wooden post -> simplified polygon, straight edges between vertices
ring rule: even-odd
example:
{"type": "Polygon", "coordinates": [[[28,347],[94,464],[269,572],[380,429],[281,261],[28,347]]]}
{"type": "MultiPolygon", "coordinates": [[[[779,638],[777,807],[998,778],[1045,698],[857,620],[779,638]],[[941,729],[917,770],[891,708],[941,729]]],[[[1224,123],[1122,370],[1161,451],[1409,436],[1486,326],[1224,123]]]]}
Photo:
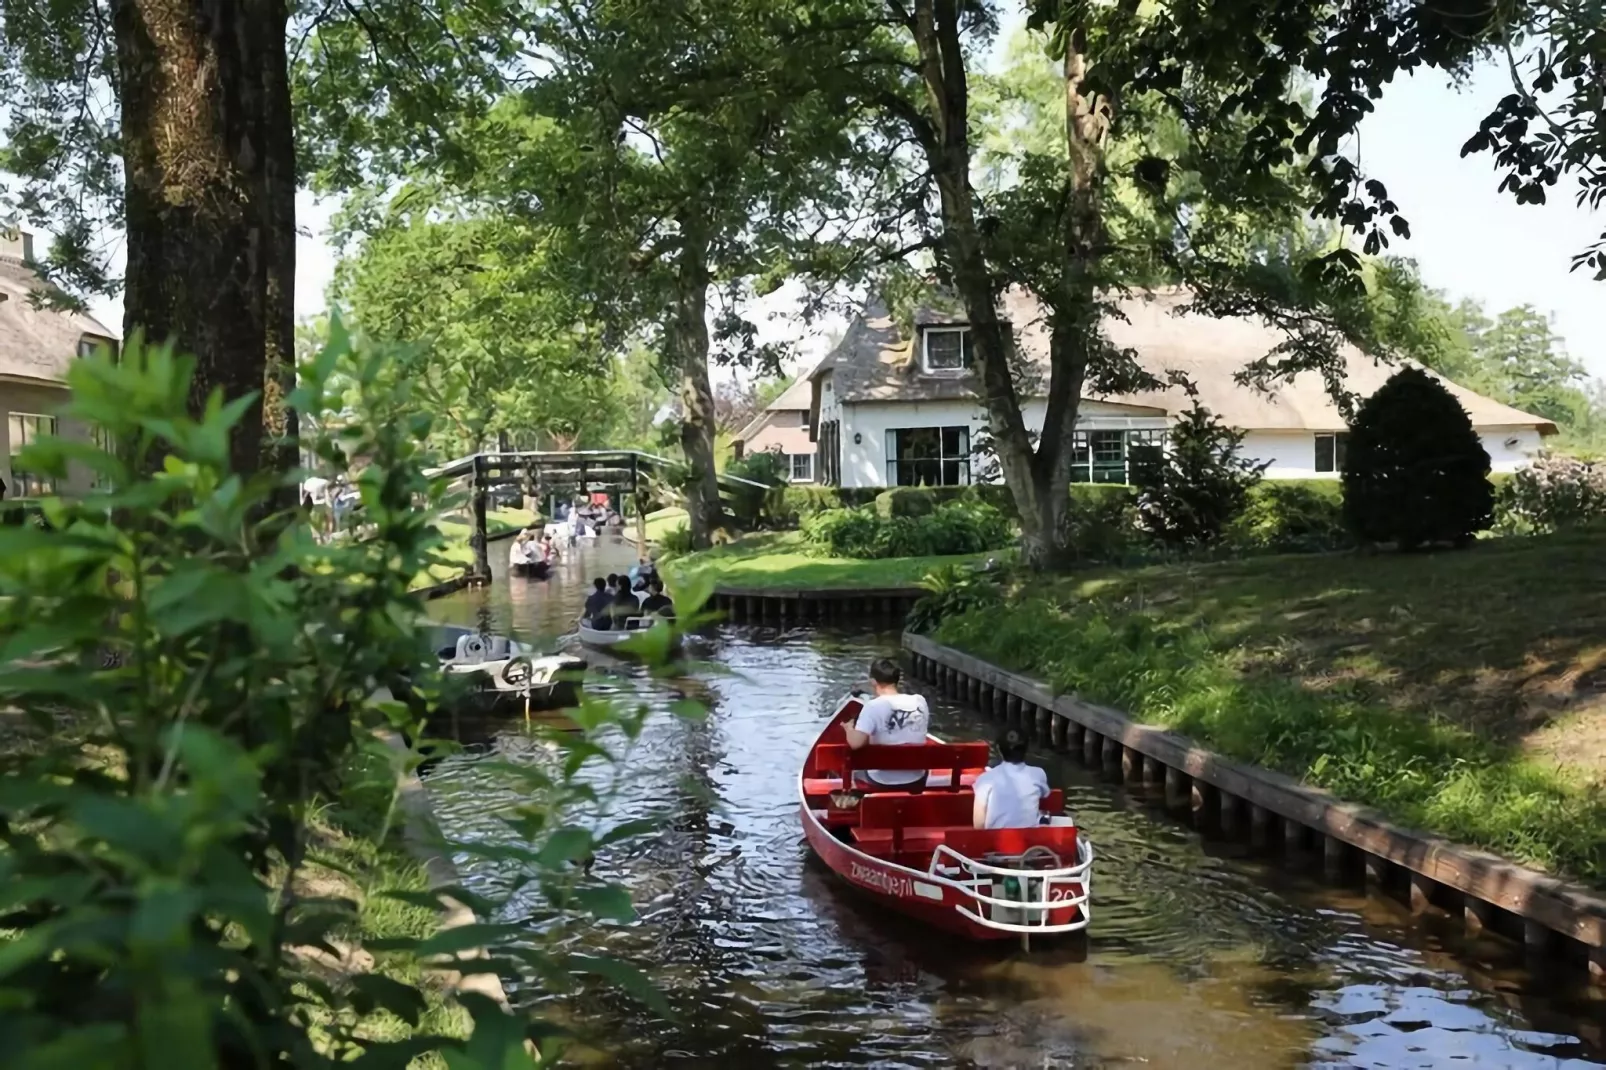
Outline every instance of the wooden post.
{"type": "Polygon", "coordinates": [[[1273,815],[1265,807],[1250,803],[1248,817],[1250,846],[1255,850],[1264,850],[1269,847],[1271,827],[1273,820],[1273,815]]]}
{"type": "Polygon", "coordinates": [[[636,508],[636,539],[638,560],[646,558],[646,521],[644,503],[644,498],[640,490],[638,459],[632,454],[631,461],[632,495],[636,508]]]}
{"type": "Polygon", "coordinates": [[[1022,703],[1020,698],[1013,694],[1006,694],[1004,700],[1004,706],[1006,723],[1012,725],[1020,723],[1022,719],[1022,703]]]}
{"type": "Polygon", "coordinates": [[[473,554],[474,570],[476,576],[487,579],[492,575],[489,560],[487,523],[488,491],[483,454],[473,457],[472,482],[472,512],[473,528],[470,538],[470,543],[473,554]]]}
{"type": "Polygon", "coordinates": [[[1435,882],[1421,874],[1413,871],[1409,873],[1408,906],[1413,914],[1420,914],[1427,910],[1432,902],[1432,897],[1435,887],[1435,882]]]}
{"type": "Polygon", "coordinates": [[[1168,810],[1181,810],[1188,805],[1190,797],[1190,777],[1179,768],[1167,766],[1164,774],[1165,796],[1165,804],[1168,810]]]}
{"type": "Polygon", "coordinates": [[[1064,718],[1066,724],[1064,749],[1072,753],[1078,753],[1082,750],[1087,731],[1084,725],[1068,718],[1064,718]]]}
{"type": "Polygon", "coordinates": [[[1525,919],[1523,923],[1523,941],[1526,954],[1535,958],[1547,956],[1555,946],[1557,933],[1535,920],[1525,919]]]}
{"type": "Polygon", "coordinates": [[[1349,873],[1349,865],[1351,848],[1349,844],[1337,837],[1326,834],[1323,838],[1323,867],[1324,875],[1329,882],[1339,883],[1345,880],[1349,873]]]}
{"type": "Polygon", "coordinates": [[[1142,758],[1142,768],[1141,777],[1143,785],[1151,787],[1162,784],[1165,779],[1165,766],[1159,759],[1146,755],[1142,758]]]}
{"type": "Polygon", "coordinates": [[[1215,786],[1203,781],[1194,779],[1190,793],[1190,808],[1195,828],[1203,833],[1214,834],[1219,827],[1220,793],[1215,786]]]}
{"type": "Polygon", "coordinates": [[[1028,711],[1035,710],[1035,715],[1032,720],[1038,737],[1044,739],[1049,739],[1052,745],[1053,724],[1054,720],[1051,712],[1045,708],[1027,706],[1022,708],[1028,711]]]}
{"type": "Polygon", "coordinates": [[[1082,752],[1083,765],[1093,769],[1099,768],[1103,739],[1096,731],[1088,730],[1084,732],[1082,752]]]}
{"type": "Polygon", "coordinates": [[[1132,783],[1140,779],[1141,775],[1143,757],[1141,753],[1129,747],[1123,747],[1121,754],[1121,768],[1123,782],[1132,783]]]}
{"type": "Polygon", "coordinates": [[[1285,856],[1290,859],[1296,859],[1303,855],[1308,831],[1306,827],[1294,819],[1285,819],[1283,825],[1285,856]]]}
{"type": "Polygon", "coordinates": [[[1227,792],[1219,792],[1219,827],[1221,835],[1226,839],[1235,840],[1241,838],[1244,832],[1244,812],[1247,805],[1240,797],[1227,792]]]}
{"type": "Polygon", "coordinates": [[[1058,751],[1066,750],[1069,722],[1067,718],[1056,715],[1046,707],[1038,707],[1039,714],[1050,718],[1050,731],[1049,735],[1051,746],[1058,751]]]}
{"type": "Polygon", "coordinates": [[[1496,909],[1494,905],[1470,895],[1463,895],[1463,919],[1466,930],[1470,933],[1476,934],[1493,927],[1496,909]]]}
{"type": "Polygon", "coordinates": [[[1107,737],[1103,740],[1101,752],[1101,763],[1102,771],[1107,774],[1119,773],[1121,767],[1123,746],[1119,740],[1113,737],[1107,737]]]}

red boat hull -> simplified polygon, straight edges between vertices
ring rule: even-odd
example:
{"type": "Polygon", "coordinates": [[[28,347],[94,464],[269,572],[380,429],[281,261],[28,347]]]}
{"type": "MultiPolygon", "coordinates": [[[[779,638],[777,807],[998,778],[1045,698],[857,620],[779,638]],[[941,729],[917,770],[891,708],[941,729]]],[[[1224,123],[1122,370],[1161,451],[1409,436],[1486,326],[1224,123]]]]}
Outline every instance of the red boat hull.
{"type": "MultiPolygon", "coordinates": [[[[839,723],[844,711],[855,705],[850,699],[814,743],[799,780],[800,818],[809,846],[827,867],[863,894],[888,907],[948,933],[979,941],[1019,939],[1024,934],[1048,934],[1086,926],[1087,888],[1091,848],[1077,844],[1074,828],[975,831],[967,823],[943,827],[899,828],[895,840],[879,839],[872,850],[854,840],[861,835],[876,835],[843,825],[843,812],[820,806],[824,789],[841,781],[820,776],[839,758],[844,737],[839,723]],[[946,865],[947,874],[935,872],[936,863],[956,861],[951,850],[938,859],[937,843],[964,844],[963,858],[971,858],[979,845],[988,848],[1029,837],[1069,844],[1083,864],[1073,879],[1065,869],[1053,870],[1043,882],[1044,906],[1031,915],[1035,924],[1029,927],[999,922],[994,905],[982,901],[992,889],[978,897],[971,872],[969,881],[954,878],[954,865],[946,865]]],[[[952,768],[945,777],[933,768],[931,786],[915,797],[918,811],[966,812],[973,797],[968,786],[976,774],[970,765],[952,768]]],[[[949,745],[931,736],[927,746],[946,755],[979,745],[949,745]]],[[[895,748],[877,748],[883,755],[895,748]]],[[[906,793],[893,793],[907,802],[906,793]]]]}

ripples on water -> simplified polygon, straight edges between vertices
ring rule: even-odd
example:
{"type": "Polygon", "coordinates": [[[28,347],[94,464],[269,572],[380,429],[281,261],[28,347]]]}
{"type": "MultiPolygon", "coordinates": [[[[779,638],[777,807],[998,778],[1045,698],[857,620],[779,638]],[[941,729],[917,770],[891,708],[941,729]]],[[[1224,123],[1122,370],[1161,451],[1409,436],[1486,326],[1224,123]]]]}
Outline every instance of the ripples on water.
{"type": "MultiPolygon", "coordinates": [[[[682,683],[711,707],[707,721],[692,723],[658,712],[622,767],[622,804],[666,818],[661,835],[621,845],[599,861],[599,870],[631,889],[640,922],[559,937],[634,960],[665,990],[682,1021],[665,1026],[623,997],[600,987],[557,1000],[513,986],[513,998],[569,1021],[589,1039],[576,1060],[623,1066],[1188,1067],[1575,1067],[1603,1065],[1579,1034],[1598,1040],[1603,1004],[1581,991],[1542,993],[1508,962],[1477,969],[1437,948],[1438,937],[1374,903],[1292,883],[1282,872],[1231,856],[1055,755],[1037,753],[1096,845],[1093,925],[1087,938],[1031,952],[972,946],[909,924],[859,900],[808,854],[798,825],[795,774],[803,754],[844,691],[861,682],[870,656],[895,652],[895,637],[723,628],[710,656],[727,670],[682,683]]],[[[447,834],[471,842],[508,836],[496,815],[521,801],[518,784],[497,763],[539,760],[538,745],[515,734],[440,765],[429,778],[430,793],[447,834]]],[[[562,630],[585,579],[579,572],[557,587],[494,588],[487,603],[465,598],[441,604],[442,617],[552,635],[562,630]]],[[[664,709],[680,692],[600,654],[607,665],[588,688],[664,709]]],[[[933,697],[936,732],[954,737],[983,737],[994,729],[976,714],[933,697]]],[[[495,864],[464,858],[465,882],[480,891],[506,890],[513,876],[495,864]]],[[[514,898],[505,920],[522,917],[532,903],[514,898]]]]}

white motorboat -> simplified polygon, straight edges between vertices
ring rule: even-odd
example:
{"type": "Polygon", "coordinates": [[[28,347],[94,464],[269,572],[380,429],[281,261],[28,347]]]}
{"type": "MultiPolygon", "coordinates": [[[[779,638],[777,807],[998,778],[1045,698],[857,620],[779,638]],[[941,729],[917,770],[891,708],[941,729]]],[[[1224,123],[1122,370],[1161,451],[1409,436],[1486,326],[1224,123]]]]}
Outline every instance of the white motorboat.
{"type": "Polygon", "coordinates": [[[528,708],[543,710],[578,705],[578,675],[588,667],[586,660],[567,654],[542,654],[528,644],[504,636],[483,634],[467,628],[437,625],[435,646],[442,670],[450,674],[467,676],[478,685],[475,693],[482,712],[528,708]]]}
{"type": "MultiPolygon", "coordinates": [[[[577,630],[580,642],[594,647],[612,650],[628,640],[654,628],[672,628],[672,619],[655,615],[628,617],[623,628],[616,626],[605,629],[593,628],[588,619],[583,617],[578,621],[577,630]]],[[[680,645],[680,635],[674,634],[670,649],[677,650],[680,645]]]]}

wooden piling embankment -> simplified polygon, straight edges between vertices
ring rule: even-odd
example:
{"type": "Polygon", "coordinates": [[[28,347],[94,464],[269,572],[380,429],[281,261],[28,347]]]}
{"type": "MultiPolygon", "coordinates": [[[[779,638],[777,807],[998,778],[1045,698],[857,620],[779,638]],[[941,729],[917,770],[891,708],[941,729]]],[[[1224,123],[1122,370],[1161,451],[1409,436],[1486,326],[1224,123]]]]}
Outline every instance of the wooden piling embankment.
{"type": "Polygon", "coordinates": [[[1351,804],[1278,773],[1227,759],[1169,731],[1133,722],[1119,712],[1053,692],[1045,683],[1008,671],[923,636],[905,633],[903,640],[916,677],[992,716],[1008,717],[1055,748],[1080,755],[1084,763],[1137,788],[1151,789],[1167,810],[1190,819],[1203,834],[1245,841],[1255,850],[1279,854],[1302,870],[1321,873],[1329,882],[1350,885],[1397,899],[1413,913],[1444,911],[1460,917],[1469,931],[1494,933],[1521,943],[1533,957],[1576,965],[1596,983],[1606,985],[1606,896],[1479,850],[1393,824],[1371,808],[1351,804]]]}
{"type": "Polygon", "coordinates": [[[845,589],[753,588],[718,586],[711,597],[712,606],[728,623],[788,626],[808,624],[846,624],[879,623],[900,626],[913,605],[925,592],[919,587],[896,587],[845,589]]]}

